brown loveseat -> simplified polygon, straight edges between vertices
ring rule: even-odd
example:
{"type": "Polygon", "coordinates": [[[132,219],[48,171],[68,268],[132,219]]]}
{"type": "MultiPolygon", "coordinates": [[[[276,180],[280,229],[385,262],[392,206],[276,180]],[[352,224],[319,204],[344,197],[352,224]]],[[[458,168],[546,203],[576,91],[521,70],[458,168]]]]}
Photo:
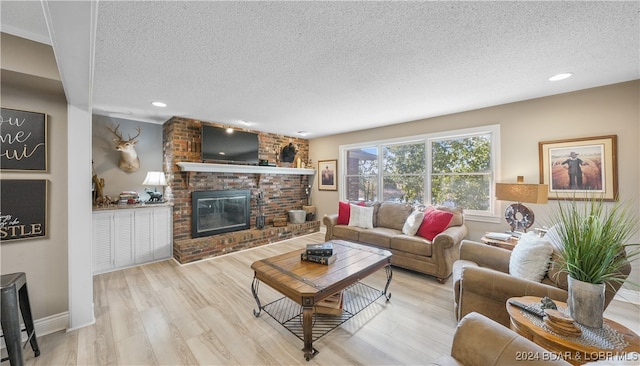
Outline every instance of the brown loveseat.
{"type": "MultiPolygon", "coordinates": [[[[510,319],[506,309],[506,301],[511,297],[528,296],[549,297],[554,300],[566,302],[568,297],[567,290],[568,286],[566,273],[558,271],[557,265],[553,264],[540,283],[516,277],[509,274],[509,266],[511,251],[468,240],[463,240],[460,247],[460,259],[454,263],[453,270],[454,310],[458,320],[472,312],[478,312],[500,323],[506,327],[510,327],[510,319]]],[[[605,309],[611,301],[622,284],[618,282],[613,282],[606,285],[605,298],[605,309]]],[[[624,277],[628,276],[632,267],[627,263],[622,272],[624,277]]],[[[558,253],[554,253],[552,259],[557,260],[558,253]]]]}
{"type": "Polygon", "coordinates": [[[441,207],[436,207],[441,210],[450,212],[454,215],[448,228],[436,236],[430,241],[420,236],[410,236],[402,233],[403,224],[414,209],[412,206],[400,203],[389,202],[373,203],[373,228],[365,229],[360,227],[337,224],[338,214],[327,215],[322,219],[326,229],[325,240],[340,239],[369,245],[391,251],[393,255],[391,259],[392,265],[416,271],[436,277],[441,284],[451,275],[453,263],[458,259],[460,242],[468,234],[461,209],[441,207]]]}

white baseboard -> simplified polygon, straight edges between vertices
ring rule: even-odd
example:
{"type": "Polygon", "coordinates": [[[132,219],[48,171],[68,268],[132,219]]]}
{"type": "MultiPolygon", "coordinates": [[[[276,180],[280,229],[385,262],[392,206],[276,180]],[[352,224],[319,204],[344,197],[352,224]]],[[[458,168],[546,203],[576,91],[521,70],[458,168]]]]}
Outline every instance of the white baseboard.
{"type": "MultiPolygon", "coordinates": [[[[68,326],[69,318],[69,312],[62,312],[64,313],[55,314],[51,316],[40,319],[34,320],[34,325],[37,337],[39,337],[56,332],[66,330],[68,326]]],[[[4,336],[0,341],[0,348],[5,348],[4,336]]],[[[23,342],[26,342],[27,338],[26,332],[22,332],[22,338],[23,342]]],[[[21,329],[24,329],[24,324],[21,323],[21,329]]]]}
{"type": "Polygon", "coordinates": [[[617,293],[614,299],[620,301],[640,305],[640,291],[636,291],[624,288],[621,288],[617,293]]]}

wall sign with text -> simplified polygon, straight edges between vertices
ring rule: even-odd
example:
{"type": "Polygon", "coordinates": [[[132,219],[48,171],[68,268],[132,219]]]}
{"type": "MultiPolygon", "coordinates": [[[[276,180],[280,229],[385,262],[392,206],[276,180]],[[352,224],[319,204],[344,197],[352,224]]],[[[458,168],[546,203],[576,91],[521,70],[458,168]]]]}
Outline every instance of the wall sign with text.
{"type": "Polygon", "coordinates": [[[47,171],[47,114],[41,113],[23,111],[5,108],[0,108],[0,170],[47,171]]]}
{"type": "Polygon", "coordinates": [[[41,180],[0,179],[0,244],[12,240],[46,237],[47,233],[47,196],[48,180],[41,180]]]}

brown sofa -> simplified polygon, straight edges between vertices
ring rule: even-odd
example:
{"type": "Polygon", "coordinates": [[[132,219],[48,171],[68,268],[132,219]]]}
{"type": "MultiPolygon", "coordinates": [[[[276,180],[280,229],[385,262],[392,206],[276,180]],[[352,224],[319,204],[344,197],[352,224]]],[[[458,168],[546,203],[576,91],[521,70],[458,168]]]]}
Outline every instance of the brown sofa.
{"type": "Polygon", "coordinates": [[[361,243],[391,251],[393,255],[391,259],[392,265],[416,271],[436,277],[441,284],[451,275],[453,263],[458,259],[460,242],[467,234],[467,228],[464,224],[464,218],[461,209],[438,207],[438,209],[448,211],[454,214],[448,228],[436,236],[430,241],[420,236],[410,236],[402,233],[402,228],[407,218],[415,208],[406,204],[390,202],[373,203],[373,228],[365,229],[359,227],[337,224],[338,214],[325,215],[323,222],[326,227],[325,240],[340,239],[361,243]]]}
{"type": "MultiPolygon", "coordinates": [[[[468,240],[463,240],[460,246],[460,259],[454,263],[453,270],[454,307],[457,320],[472,312],[478,312],[498,322],[506,327],[510,327],[510,319],[506,309],[506,301],[511,297],[528,296],[549,297],[554,300],[566,302],[568,297],[567,290],[568,286],[566,273],[559,271],[556,265],[552,264],[549,270],[541,282],[536,282],[509,275],[509,266],[511,251],[468,240]]],[[[618,282],[613,282],[606,285],[605,300],[605,309],[611,301],[622,284],[618,282]]],[[[625,278],[630,272],[632,267],[628,263],[622,271],[625,278]]],[[[557,261],[557,253],[554,253],[552,259],[557,261]]]]}
{"type": "Polygon", "coordinates": [[[454,335],[450,356],[442,356],[433,364],[443,366],[459,366],[463,365],[470,366],[488,366],[525,364],[529,366],[540,365],[570,365],[568,363],[524,337],[511,330],[504,327],[481,314],[473,312],[464,317],[459,323],[454,335]]]}

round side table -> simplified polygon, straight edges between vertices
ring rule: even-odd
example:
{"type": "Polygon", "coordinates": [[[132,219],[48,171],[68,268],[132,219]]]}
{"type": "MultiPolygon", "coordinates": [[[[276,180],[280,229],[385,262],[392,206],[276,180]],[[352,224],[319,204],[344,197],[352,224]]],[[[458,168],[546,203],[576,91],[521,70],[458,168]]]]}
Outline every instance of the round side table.
{"type": "MultiPolygon", "coordinates": [[[[617,348],[600,348],[585,341],[586,337],[593,338],[596,331],[586,328],[582,328],[583,332],[580,337],[565,337],[552,332],[542,325],[542,319],[535,317],[512,305],[507,301],[506,308],[511,320],[511,329],[551,352],[547,355],[540,355],[541,360],[545,357],[552,359],[561,358],[570,363],[577,365],[595,361],[601,359],[623,357],[628,360],[640,361],[640,337],[631,330],[620,324],[608,319],[604,319],[605,326],[611,334],[615,335],[615,341],[621,341],[621,346],[617,348]]],[[[541,298],[532,296],[510,298],[525,304],[539,304],[541,298]]],[[[567,306],[565,302],[554,301],[560,310],[565,310],[567,306]]]]}

